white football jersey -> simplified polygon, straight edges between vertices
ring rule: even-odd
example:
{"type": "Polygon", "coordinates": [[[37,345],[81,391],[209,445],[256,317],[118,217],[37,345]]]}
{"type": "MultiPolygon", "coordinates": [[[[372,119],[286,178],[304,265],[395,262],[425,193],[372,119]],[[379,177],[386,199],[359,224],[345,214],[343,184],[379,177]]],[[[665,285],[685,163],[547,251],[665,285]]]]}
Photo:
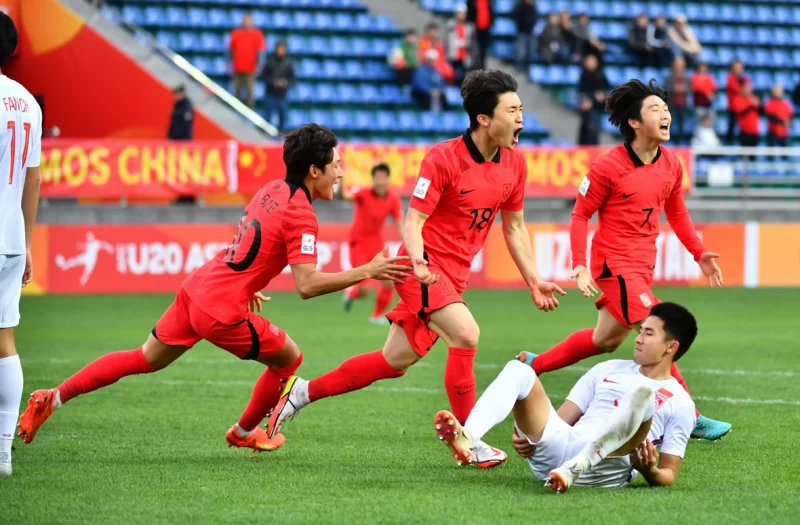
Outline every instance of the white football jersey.
{"type": "Polygon", "coordinates": [[[20,84],[4,75],[0,75],[0,254],[5,255],[26,254],[24,221],[21,206],[23,190],[27,168],[39,167],[41,154],[42,119],[41,109],[32,95],[20,84]]]}
{"type": "MultiPolygon", "coordinates": [[[[633,360],[610,360],[595,366],[576,383],[567,398],[580,408],[583,415],[574,427],[574,431],[586,441],[593,440],[606,423],[622,398],[635,387],[641,384],[649,385],[655,393],[655,412],[653,416],[648,438],[661,452],[683,458],[688,440],[696,422],[695,406],[690,396],[674,378],[662,381],[650,379],[640,373],[640,367],[633,360]]],[[[590,484],[600,479],[631,479],[633,474],[628,457],[620,458],[608,458],[580,477],[576,484],[590,484]]]]}

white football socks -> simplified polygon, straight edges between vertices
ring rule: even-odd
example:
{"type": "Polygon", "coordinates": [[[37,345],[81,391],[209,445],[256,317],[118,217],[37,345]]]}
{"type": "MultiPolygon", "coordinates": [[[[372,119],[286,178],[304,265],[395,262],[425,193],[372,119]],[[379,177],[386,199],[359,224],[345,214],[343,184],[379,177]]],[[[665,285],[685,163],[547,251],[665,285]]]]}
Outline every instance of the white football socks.
{"type": "Polygon", "coordinates": [[[23,374],[18,354],[4,358],[0,358],[0,463],[11,463],[11,447],[18,420],[23,387],[23,374]]]}
{"type": "Polygon", "coordinates": [[[502,422],[513,409],[516,402],[528,396],[536,382],[536,375],[532,368],[519,361],[515,360],[509,362],[481,396],[472,410],[464,426],[465,431],[473,440],[473,444],[480,442],[483,436],[494,426],[502,422]]]}

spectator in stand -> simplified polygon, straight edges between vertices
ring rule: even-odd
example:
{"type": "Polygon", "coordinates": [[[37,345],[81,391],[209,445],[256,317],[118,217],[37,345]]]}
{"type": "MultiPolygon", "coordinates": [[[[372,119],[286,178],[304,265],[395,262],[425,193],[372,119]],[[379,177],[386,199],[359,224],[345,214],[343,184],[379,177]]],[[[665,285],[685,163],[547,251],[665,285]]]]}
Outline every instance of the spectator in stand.
{"type": "Polygon", "coordinates": [[[439,59],[439,53],[434,49],[428,49],[425,56],[425,59],[414,71],[411,84],[412,88],[412,95],[421,107],[426,110],[438,111],[444,108],[445,102],[443,90],[445,83],[443,78],[436,65],[439,59]]]}
{"type": "Polygon", "coordinates": [[[727,78],[726,91],[728,106],[728,126],[726,138],[728,143],[733,143],[735,130],[738,119],[733,107],[733,103],[739,96],[743,86],[751,84],[750,78],[744,73],[744,65],[742,60],[736,59],[732,64],[727,78]]]}
{"type": "Polygon", "coordinates": [[[562,33],[567,43],[570,55],[572,55],[572,60],[579,60],[580,58],[577,51],[577,38],[572,23],[571,15],[569,9],[564,9],[559,13],[560,24],[562,29],[562,33]]]}
{"type": "Polygon", "coordinates": [[[660,68],[665,67],[671,63],[673,59],[673,55],[672,48],[673,44],[668,34],[667,18],[662,15],[657,17],[653,23],[648,25],[647,32],[647,41],[649,45],[654,51],[656,66],[660,68]]]}
{"type": "Polygon", "coordinates": [[[792,94],[792,100],[795,106],[796,106],[800,109],[800,82],[798,82],[792,94]]]}
{"type": "Polygon", "coordinates": [[[259,62],[259,54],[266,49],[266,42],[262,32],[257,28],[253,27],[252,16],[249,12],[243,16],[242,25],[231,33],[229,47],[231,55],[233,78],[234,95],[251,108],[254,108],[254,91],[255,77],[259,62]],[[242,98],[242,91],[245,92],[242,98]]]}
{"type": "Polygon", "coordinates": [[[418,35],[415,29],[407,29],[403,42],[393,49],[389,56],[389,63],[394,68],[397,80],[400,85],[406,85],[410,84],[413,72],[419,62],[418,35]]]}
{"type": "Polygon", "coordinates": [[[679,14],[675,19],[674,23],[668,31],[668,34],[674,45],[673,50],[674,54],[683,56],[687,65],[690,69],[694,69],[701,59],[700,56],[702,47],[688,23],[686,18],[683,14],[679,14]]]}
{"type": "Polygon", "coordinates": [[[578,15],[578,21],[574,28],[573,32],[576,39],[577,52],[582,59],[588,55],[593,55],[597,57],[599,63],[602,63],[602,55],[605,50],[605,46],[603,42],[597,38],[590,28],[590,21],[589,16],[583,12],[578,15]]]}
{"type": "Polygon", "coordinates": [[[421,63],[425,62],[429,50],[436,50],[437,61],[434,65],[446,83],[451,83],[454,79],[454,72],[452,67],[447,61],[444,45],[441,39],[439,25],[435,22],[431,22],[426,27],[426,34],[419,40],[418,50],[421,63]]]}
{"type": "Polygon", "coordinates": [[[583,61],[583,70],[580,77],[578,87],[581,115],[581,121],[578,140],[578,145],[595,145],[599,144],[601,120],[610,85],[603,71],[599,66],[598,58],[593,55],[587,55],[583,61]]]}
{"type": "Polygon", "coordinates": [[[743,146],[757,146],[759,142],[760,126],[760,118],[761,102],[759,98],[753,94],[751,83],[744,83],[738,96],[736,96],[731,107],[737,118],[740,131],[740,144],[743,146]]]}
{"type": "Polygon", "coordinates": [[[265,108],[266,118],[277,127],[279,131],[284,131],[288,112],[288,91],[295,80],[295,72],[292,60],[287,55],[287,49],[285,41],[280,41],[276,44],[274,54],[269,58],[262,73],[262,77],[266,87],[265,108]],[[277,120],[274,119],[277,113],[277,120]]]}
{"type": "Polygon", "coordinates": [[[705,116],[710,115],[714,120],[714,110],[713,108],[717,90],[716,82],[713,76],[709,72],[708,66],[704,63],[699,63],[697,71],[692,77],[690,86],[694,97],[695,118],[698,123],[703,120],[705,116]]]}
{"type": "Polygon", "coordinates": [[[655,50],[648,42],[647,33],[649,20],[647,14],[640,14],[636,19],[634,25],[629,33],[628,42],[629,52],[638,59],[638,63],[639,67],[645,67],[655,65],[655,50]]]}
{"type": "Polygon", "coordinates": [[[793,117],[794,111],[791,102],[784,97],[784,90],[781,85],[777,84],[771,88],[771,96],[764,108],[764,112],[768,120],[768,129],[767,142],[770,147],[787,147],[791,118],[793,117]]]}
{"type": "Polygon", "coordinates": [[[455,18],[447,22],[446,36],[446,43],[447,59],[454,72],[454,80],[459,85],[472,64],[474,36],[474,29],[472,25],[466,22],[467,8],[465,4],[457,4],[455,11],[455,18]]]}
{"type": "Polygon", "coordinates": [[[543,61],[549,64],[556,63],[567,63],[569,60],[570,51],[565,37],[564,37],[558,13],[553,12],[548,15],[548,21],[539,36],[539,52],[542,57],[543,61]]]}
{"type": "Polygon", "coordinates": [[[174,103],[171,114],[167,140],[184,141],[191,141],[193,138],[193,132],[194,112],[191,102],[186,95],[185,88],[182,84],[173,89],[174,103]]]}
{"type": "Polygon", "coordinates": [[[671,73],[665,78],[664,87],[669,95],[669,106],[670,112],[673,118],[671,127],[675,129],[674,142],[679,145],[684,139],[684,132],[686,128],[686,123],[689,88],[689,79],[686,70],[686,63],[682,56],[676,56],[673,61],[671,73]]]}
{"type": "Polygon", "coordinates": [[[715,131],[713,117],[709,114],[705,114],[698,122],[692,142],[692,146],[713,147],[721,146],[721,142],[715,131]]]}
{"type": "Polygon", "coordinates": [[[516,54],[518,66],[525,71],[534,61],[534,52],[535,48],[533,31],[538,18],[538,14],[534,0],[518,0],[514,8],[512,15],[517,27],[517,39],[516,54]]]}
{"type": "Polygon", "coordinates": [[[473,24],[475,28],[477,54],[475,62],[476,69],[486,69],[486,58],[491,39],[491,29],[494,18],[492,0],[467,0],[467,21],[473,24]]]}

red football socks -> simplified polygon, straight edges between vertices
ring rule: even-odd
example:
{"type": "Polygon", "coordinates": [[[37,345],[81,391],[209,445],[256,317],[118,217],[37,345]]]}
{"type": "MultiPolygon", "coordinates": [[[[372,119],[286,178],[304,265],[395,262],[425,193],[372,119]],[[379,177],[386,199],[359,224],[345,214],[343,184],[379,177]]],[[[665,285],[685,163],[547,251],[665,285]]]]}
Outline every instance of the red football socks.
{"type": "Polygon", "coordinates": [[[383,314],[391,302],[394,296],[394,292],[393,288],[389,287],[381,287],[376,296],[375,307],[372,316],[377,318],[383,314]]]}
{"type": "Polygon", "coordinates": [[[346,360],[337,368],[321,376],[310,381],[308,387],[309,401],[313,402],[323,398],[335,396],[364,388],[376,381],[383,379],[399,377],[405,374],[405,371],[398,371],[391,367],[384,357],[381,349],[372,352],[357,355],[346,360]]]}
{"type": "Polygon", "coordinates": [[[355,300],[359,298],[361,294],[360,287],[360,285],[355,285],[350,287],[347,291],[347,295],[350,299],[355,300]]]}
{"type": "MultiPolygon", "coordinates": [[[[673,362],[671,368],[671,375],[684,389],[691,397],[691,394],[687,384],[682,376],[676,363],[673,362]]],[[[699,410],[696,410],[696,417],[700,416],[699,410]]]]}
{"type": "Polygon", "coordinates": [[[592,338],[593,328],[586,328],[573,333],[563,341],[550,349],[536,356],[533,361],[533,367],[536,374],[539,375],[569,366],[587,358],[603,353],[601,349],[594,344],[592,338]]]}
{"type": "Polygon", "coordinates": [[[255,384],[251,398],[247,406],[243,412],[238,422],[239,427],[246,432],[254,430],[263,420],[271,409],[275,407],[280,398],[283,382],[294,374],[302,363],[303,357],[301,353],[298,359],[290,365],[283,368],[275,369],[267,368],[262,374],[255,384]]]}
{"type": "Polygon", "coordinates": [[[124,377],[132,375],[150,373],[155,371],[144,357],[142,347],[133,350],[114,352],[100,357],[63,382],[57,389],[60,395],[60,400],[62,404],[79,395],[88,393],[112,384],[124,377]]]}
{"type": "Polygon", "coordinates": [[[476,400],[476,381],[473,364],[477,349],[469,348],[449,347],[445,370],[445,388],[451,407],[452,413],[461,424],[465,424],[466,420],[475,404],[476,400]]]}

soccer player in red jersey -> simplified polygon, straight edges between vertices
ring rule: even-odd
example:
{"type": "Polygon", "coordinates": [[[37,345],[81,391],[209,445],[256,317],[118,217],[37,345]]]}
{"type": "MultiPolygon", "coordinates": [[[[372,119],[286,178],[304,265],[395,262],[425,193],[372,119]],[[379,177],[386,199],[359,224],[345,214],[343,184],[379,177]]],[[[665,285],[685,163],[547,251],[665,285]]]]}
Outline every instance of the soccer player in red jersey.
{"type": "MultiPolygon", "coordinates": [[[[352,191],[345,189],[343,183],[339,185],[340,198],[354,202],[355,212],[349,238],[349,254],[352,267],[356,267],[371,259],[377,253],[383,250],[385,243],[383,228],[385,221],[388,217],[392,218],[402,237],[402,202],[399,195],[389,187],[390,169],[387,164],[381,163],[374,166],[371,171],[373,182],[371,189],[356,189],[352,191]]],[[[370,321],[372,324],[384,325],[388,323],[383,315],[393,298],[394,293],[391,281],[381,281],[381,286],[376,296],[375,305],[370,321]]],[[[365,295],[368,280],[346,290],[344,294],[344,311],[350,311],[353,301],[365,295]]]]}
{"type": "MultiPolygon", "coordinates": [[[[638,80],[632,80],[616,87],[605,102],[610,121],[620,129],[625,141],[594,163],[580,185],[570,227],[573,275],[584,297],[593,297],[597,292],[593,280],[602,293],[596,304],[599,313],[596,327],[579,330],[554,347],[538,355],[523,351],[519,359],[533,365],[536,375],[560,369],[597,354],[615,351],[625,340],[632,329],[638,330],[653,305],[660,302],[650,289],[656,260],[656,240],[659,234],[659,220],[663,210],[672,229],[698,263],[710,286],[722,286],[722,273],[715,260],[720,255],[706,250],[696,231],[682,196],[683,170],[678,158],[661,144],[669,140],[671,118],[667,103],[667,92],[652,81],[647,85],[638,80]],[[586,251],[588,221],[597,212],[599,216],[598,227],[592,241],[591,270],[587,268],[586,251]]],[[[731,425],[700,416],[693,436],[718,439],[730,431],[731,425]]],[[[672,375],[689,391],[677,367],[673,364],[672,375]]]]}
{"type": "Polygon", "coordinates": [[[160,319],[144,344],[134,350],[113,352],[100,357],[55,388],[34,391],[19,422],[19,437],[30,444],[41,426],[55,410],[73,398],[112,384],[126,376],[151,373],[166,367],[203,339],[244,360],[256,360],[268,367],[256,383],[251,400],[237,423],[225,434],[229,446],[246,447],[259,451],[276,449],[284,443],[283,435],[268,436],[258,425],[279,400],[282,382],[293,375],[302,362],[302,354],[294,341],[279,328],[254,312],[266,298],[260,292],[289,264],[298,292],[305,299],[342,290],[369,278],[404,280],[410,273],[405,257],[387,258],[384,251],[365,265],[340,273],[316,272],[316,241],[318,225],[312,202],[316,199],[331,200],[334,196],[334,185],[341,177],[340,158],[336,148],[338,140],[329,129],[310,123],[286,135],[283,157],[287,173],[285,180],[273,180],[260,189],[245,209],[232,243],[185,279],[173,302],[160,319]]]}
{"type": "MultiPolygon", "coordinates": [[[[470,118],[470,127],[463,136],[436,145],[424,157],[404,225],[404,244],[399,253],[410,257],[416,279],[395,285],[401,300],[387,316],[393,324],[383,349],[351,357],[332,371],[309,382],[295,377],[289,380],[268,424],[268,435],[275,435],[286,419],[311,402],[363,388],[378,380],[399,377],[411,366],[426,355],[440,337],[448,344],[448,354],[445,371],[445,387],[453,413],[460,422],[465,421],[475,403],[476,385],[473,364],[479,341],[479,327],[461,296],[467,286],[473,259],[483,245],[496,214],[500,212],[505,241],[538,309],[549,311],[559,306],[553,292],[565,294],[556,284],[542,281],[538,273],[523,215],[524,193],[527,175],[526,162],[522,155],[514,151],[522,125],[522,105],[516,92],[517,82],[509,74],[496,70],[471,72],[462,83],[463,105],[470,118]]],[[[481,442],[475,442],[474,464],[488,468],[506,460],[506,454],[481,442]]]]}

